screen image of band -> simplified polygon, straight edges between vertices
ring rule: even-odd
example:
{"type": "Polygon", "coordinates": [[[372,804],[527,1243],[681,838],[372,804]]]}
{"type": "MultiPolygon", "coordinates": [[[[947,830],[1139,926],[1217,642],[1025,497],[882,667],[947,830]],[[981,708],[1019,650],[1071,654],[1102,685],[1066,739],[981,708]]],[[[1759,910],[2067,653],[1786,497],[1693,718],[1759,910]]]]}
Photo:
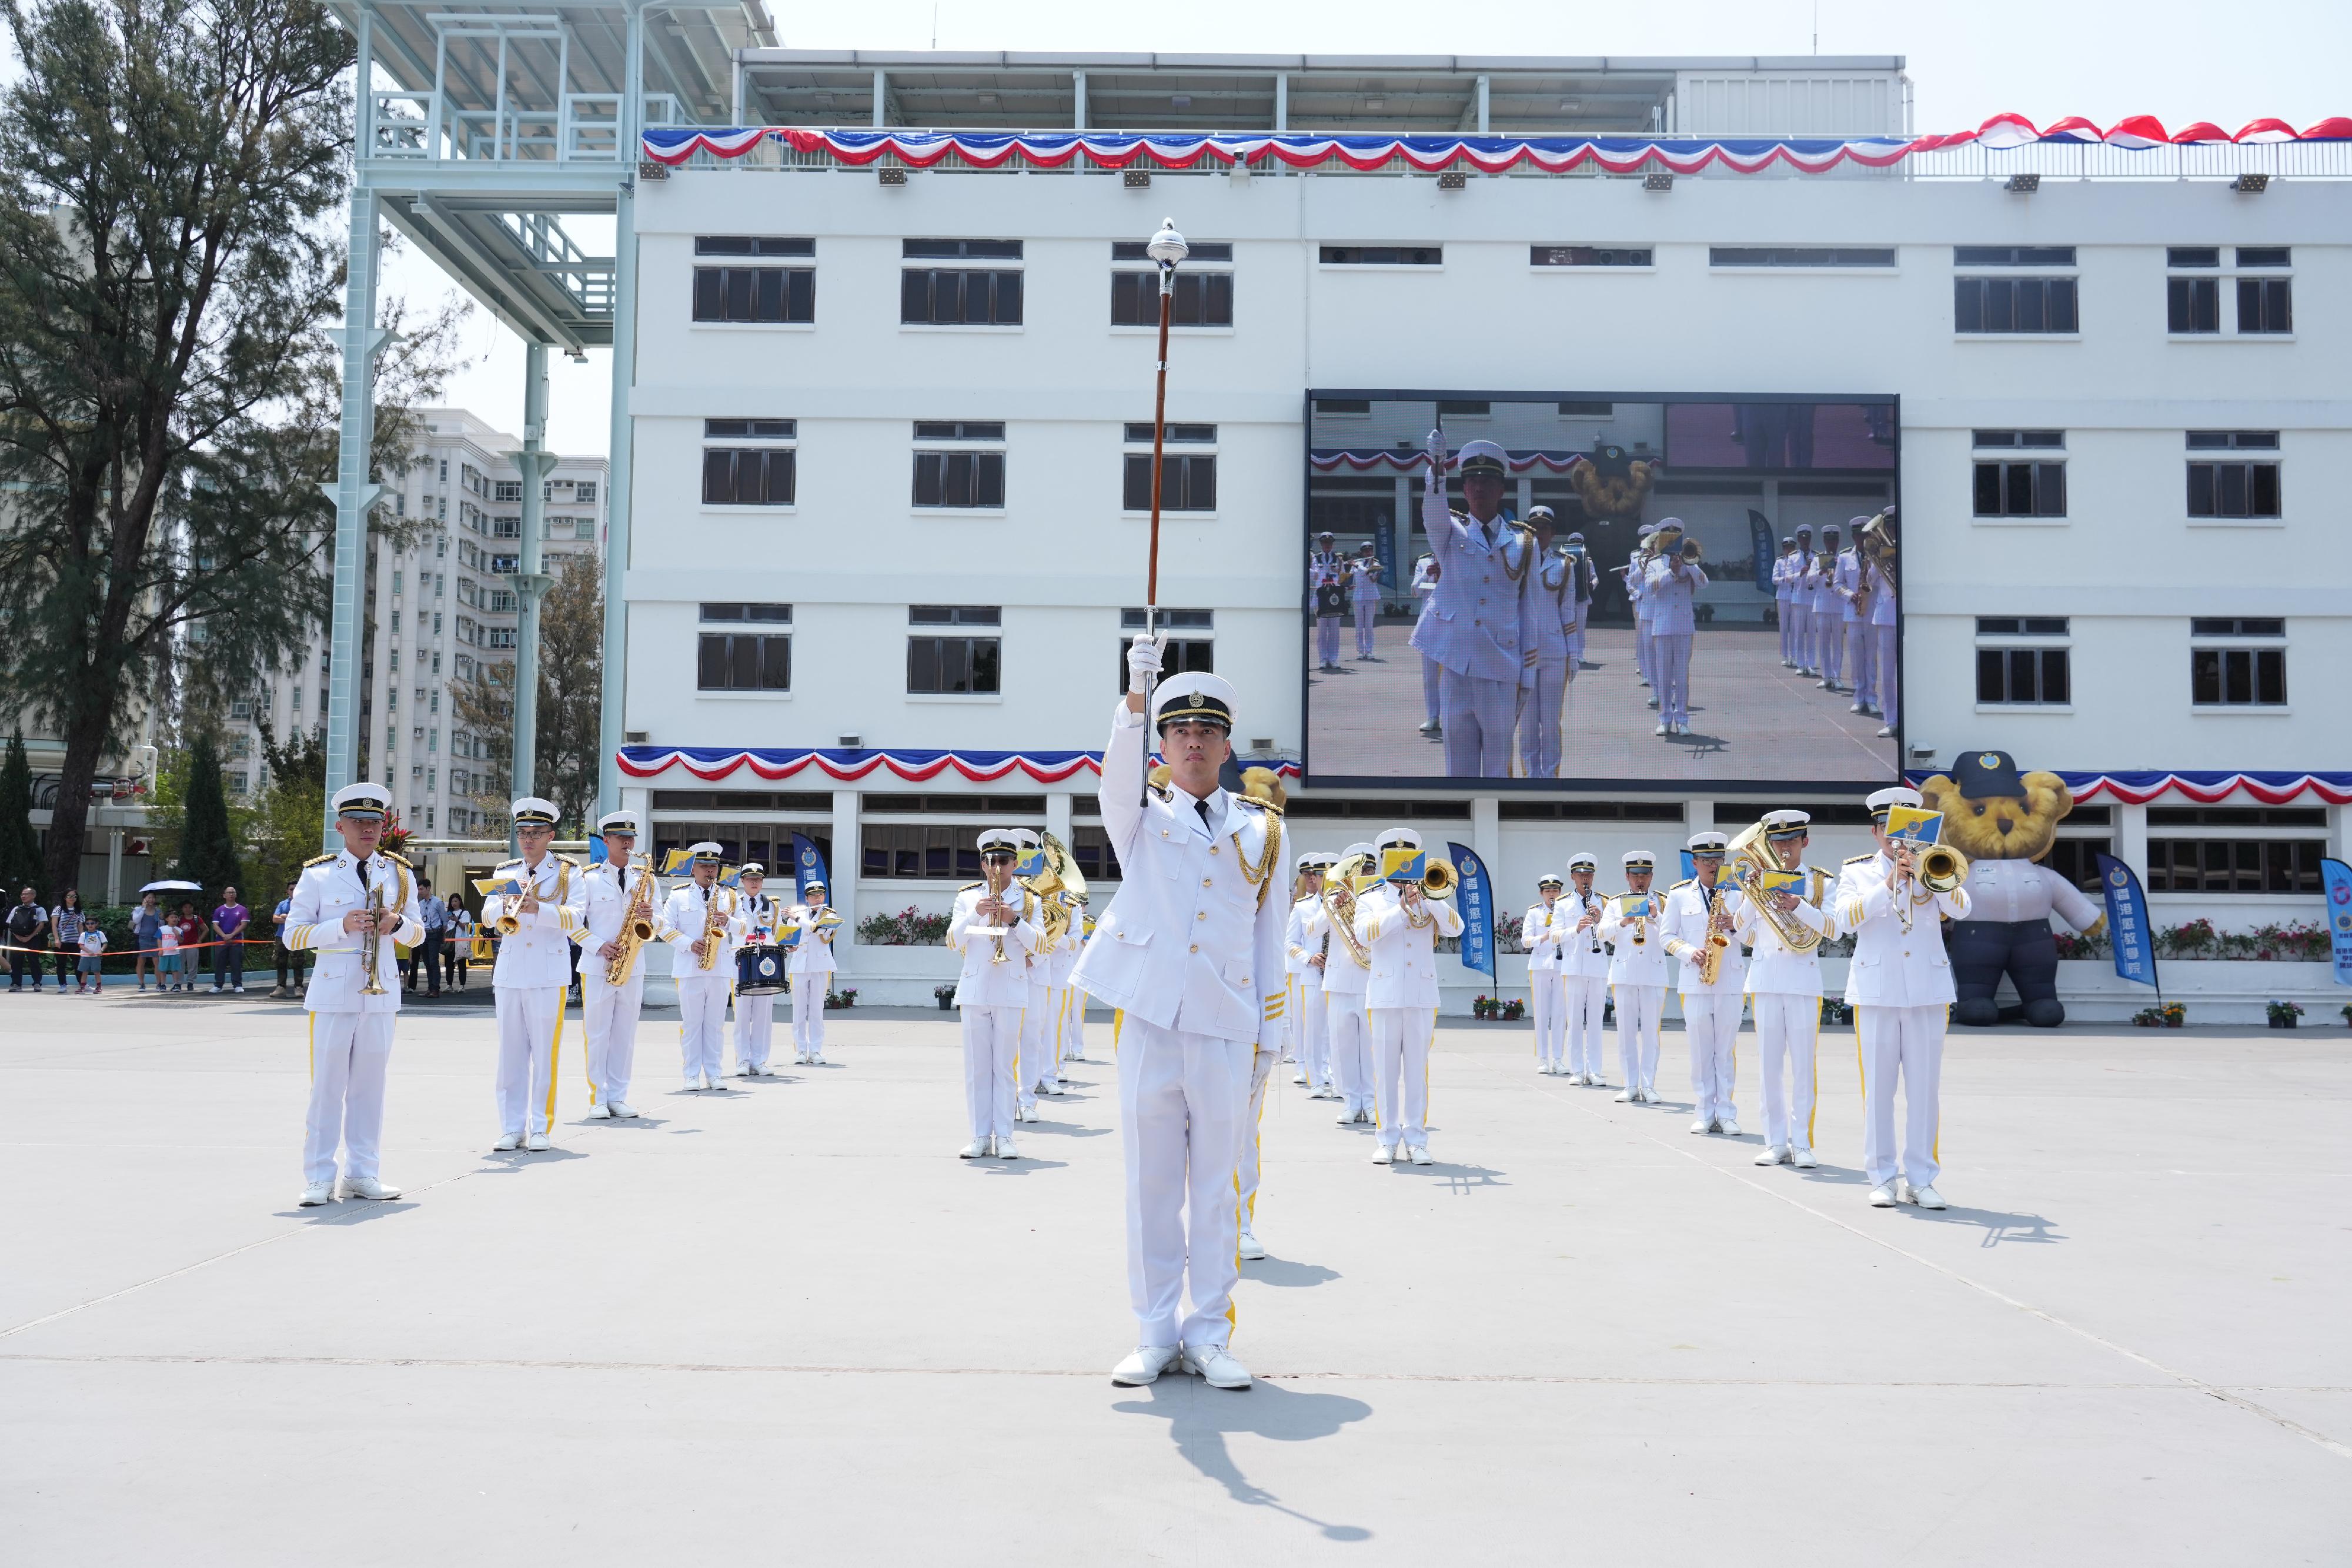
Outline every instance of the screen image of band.
{"type": "Polygon", "coordinates": [[[1601,392],[1310,392],[1303,591],[1307,776],[1319,782],[1538,779],[1660,786],[1692,782],[1888,783],[1900,776],[1898,416],[1894,400],[1726,394],[1628,399],[1601,392]]]}

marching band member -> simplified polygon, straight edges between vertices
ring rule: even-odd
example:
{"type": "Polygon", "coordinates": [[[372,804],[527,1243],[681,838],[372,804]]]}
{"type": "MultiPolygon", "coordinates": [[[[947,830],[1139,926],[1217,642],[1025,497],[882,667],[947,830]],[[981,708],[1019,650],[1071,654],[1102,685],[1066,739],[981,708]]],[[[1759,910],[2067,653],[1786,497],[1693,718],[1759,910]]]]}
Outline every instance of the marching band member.
{"type": "Polygon", "coordinates": [[[1879,711],[1884,722],[1876,736],[1885,739],[1895,737],[1899,720],[1899,657],[1896,640],[1898,614],[1896,583],[1874,562],[1868,566],[1870,633],[1879,711]]]}
{"type": "MultiPolygon", "coordinates": [[[[1262,1121],[1267,1086],[1287,1044],[1294,1042],[1297,1027],[1296,998],[1288,988],[1286,977],[1282,1030],[1277,1040],[1262,1039],[1253,1055],[1248,1103],[1236,1174],[1238,1214],[1237,1257],[1243,1261],[1262,1260],[1267,1254],[1255,1234],[1255,1207],[1262,1174],[1262,1121]]],[[[1254,770],[1244,796],[1279,810],[1286,798],[1278,782],[1254,770]]],[[[1289,913],[1284,915],[1286,956],[1289,913]]]]}
{"type": "Polygon", "coordinates": [[[1584,667],[1587,628],[1591,602],[1598,587],[1598,570],[1580,531],[1572,531],[1566,538],[1570,572],[1570,596],[1574,602],[1574,619],[1570,630],[1569,663],[1571,675],[1584,667]]]}
{"type": "Polygon", "coordinates": [[[1566,931],[1554,925],[1555,915],[1566,916],[1557,901],[1565,883],[1558,875],[1548,873],[1538,880],[1539,902],[1526,911],[1521,925],[1521,941],[1529,956],[1529,992],[1538,1072],[1557,1076],[1561,1071],[1561,1046],[1565,1023],[1560,970],[1561,944],[1566,931]]]}
{"type": "Polygon", "coordinates": [[[1650,611],[1651,674],[1659,695],[1660,719],[1656,735],[1688,735],[1689,677],[1696,592],[1710,580],[1701,567],[1681,556],[1684,524],[1672,517],[1662,520],[1657,530],[1658,556],[1649,566],[1644,601],[1650,611]]]}
{"type": "Polygon", "coordinates": [[[1814,659],[1811,607],[1813,594],[1811,583],[1815,564],[1811,525],[1802,525],[1795,531],[1796,557],[1790,566],[1788,579],[1790,594],[1789,609],[1796,670],[1802,676],[1817,676],[1814,659]]]}
{"type": "Polygon", "coordinates": [[[989,830],[978,838],[984,880],[961,888],[951,914],[946,945],[961,955],[961,971],[953,1000],[960,1010],[968,1113],[973,1136],[960,1158],[1020,1157],[1012,1130],[1019,1108],[1015,1077],[1029,988],[1024,958],[1042,938],[1036,925],[1024,916],[1026,892],[1013,885],[1019,846],[1009,830],[989,830]]]}
{"type": "Polygon", "coordinates": [[[336,826],[344,848],[305,862],[294,889],[282,939],[288,949],[319,954],[304,996],[310,1019],[310,1085],[306,1116],[302,1207],[321,1206],[335,1199],[338,1145],[344,1149],[343,1190],[348,1197],[381,1200],[398,1198],[401,1190],[378,1179],[386,1071],[401,1000],[396,945],[421,942],[424,933],[413,873],[401,857],[378,850],[390,793],[380,785],[360,781],[336,791],[336,826]],[[374,945],[373,977],[392,981],[369,994],[368,945],[374,945]]]}
{"type": "Polygon", "coordinates": [[[1660,707],[1659,675],[1653,639],[1654,629],[1648,575],[1655,555],[1654,536],[1645,534],[1630,556],[1627,567],[1623,569],[1629,603],[1635,621],[1635,658],[1641,684],[1653,689],[1645,706],[1654,708],[1660,707]]]}
{"type": "Polygon", "coordinates": [[[1800,810],[1778,810],[1763,815],[1764,843],[1784,870],[1805,873],[1804,892],[1759,894],[1742,900],[1737,914],[1738,938],[1754,947],[1744,981],[1752,1004],[1761,1059],[1765,1147],[1755,1163],[1769,1166],[1786,1162],[1804,1170],[1816,1166],[1812,1147],[1817,1086],[1816,1055],[1821,1009],[1821,978],[1818,948],[1799,951],[1788,945],[1766,908],[1830,940],[1838,934],[1826,873],[1802,865],[1802,853],[1809,841],[1809,815],[1800,810]]]}
{"type": "Polygon", "coordinates": [[[1532,536],[1500,515],[1507,464],[1503,448],[1490,440],[1471,440],[1457,454],[1467,514],[1454,514],[1447,505],[1443,434],[1431,432],[1422,517],[1440,572],[1430,617],[1415,633],[1413,645],[1441,664],[1440,695],[1447,774],[1455,777],[1509,777],[1512,739],[1522,688],[1532,682],[1536,653],[1527,579],[1533,561],[1532,536]]]}
{"type": "MultiPolygon", "coordinates": [[[[1427,1148],[1428,1058],[1439,1003],[1434,958],[1434,940],[1461,934],[1464,923],[1450,903],[1428,899],[1418,875],[1408,866],[1358,900],[1354,928],[1371,956],[1366,1009],[1375,1058],[1374,1082],[1379,1145],[1372,1163],[1393,1164],[1401,1144],[1405,1156],[1417,1166],[1433,1163],[1427,1148]]],[[[1376,846],[1384,861],[1392,849],[1421,852],[1420,835],[1409,829],[1392,828],[1381,834],[1376,846]]]]}
{"type": "Polygon", "coordinates": [[[1555,517],[1549,507],[1531,507],[1528,519],[1537,545],[1536,581],[1528,587],[1536,657],[1532,685],[1524,691],[1517,728],[1518,756],[1525,777],[1558,777],[1562,755],[1561,732],[1564,701],[1575,674],[1570,634],[1576,614],[1570,559],[1550,552],[1555,517]]]}
{"type": "Polygon", "coordinates": [[[1938,894],[1922,886],[1916,875],[1916,851],[1890,842],[1885,826],[1893,806],[1921,807],[1919,792],[1897,786],[1869,796],[1878,852],[1848,861],[1842,870],[1836,898],[1838,925],[1856,937],[1844,998],[1854,1009],[1864,1097],[1864,1158],[1872,1207],[1887,1207],[1903,1201],[1935,1210],[1948,1206],[1937,1190],[1940,1073],[1948,1016],[1957,993],[1938,921],[1967,919],[1971,903],[1964,886],[1938,894]],[[1906,1124],[1898,1165],[1893,1108],[1899,1072],[1906,1101],[1906,1124]]]}
{"type": "Polygon", "coordinates": [[[627,925],[635,918],[654,919],[659,901],[651,866],[629,864],[641,824],[636,813],[625,810],[607,814],[599,822],[607,859],[588,868],[580,878],[574,917],[582,936],[579,959],[587,1075],[591,1095],[590,1118],[630,1118],[639,1113],[628,1102],[646,964],[642,942],[630,955],[624,978],[617,987],[607,980],[613,964],[623,956],[627,925]]]}
{"type": "Polygon", "coordinates": [[[1049,1074],[1056,1093],[1067,1093],[1071,1084],[1062,1067],[1066,1061],[1083,1059],[1076,1051],[1080,1032],[1076,1021],[1084,1012],[1068,983],[1083,948],[1086,916],[1084,901],[1066,894],[1058,894],[1069,915],[1069,925],[1051,945],[1045,956],[1049,1019],[1045,1047],[1050,1064],[1049,1074]]]}
{"type": "Polygon", "coordinates": [[[1859,715],[1874,707],[1874,686],[1864,587],[1864,570],[1860,550],[1860,531],[1871,519],[1858,517],[1850,520],[1849,541],[1833,562],[1833,587],[1838,600],[1843,653],[1853,700],[1849,711],[1859,715]]]}
{"type": "MultiPolygon", "coordinates": [[[[1069,984],[1071,975],[1095,929],[1095,922],[1087,911],[1088,898],[1080,896],[1074,916],[1073,927],[1063,947],[1066,962],[1058,974],[1066,997],[1061,1060],[1065,1062],[1087,1062],[1085,1050],[1085,998],[1069,984]]],[[[1066,1074],[1061,1081],[1066,1086],[1069,1082],[1066,1074]]]]}
{"type": "Polygon", "coordinates": [[[1381,569],[1373,541],[1368,540],[1360,547],[1358,557],[1349,564],[1358,661],[1375,661],[1374,627],[1381,595],[1381,569]]]}
{"type": "Polygon", "coordinates": [[[1679,960],[1678,988],[1690,1053],[1695,1107],[1692,1133],[1739,1136],[1735,1103],[1736,1045],[1744,1007],[1745,958],[1732,933],[1742,899],[1740,892],[1719,882],[1727,844],[1725,834],[1706,831],[1687,839],[1696,874],[1669,892],[1662,925],[1667,951],[1679,960]],[[1717,950],[1716,973],[1711,982],[1704,975],[1706,951],[1711,945],[1717,950]]]}
{"type": "Polygon", "coordinates": [[[1100,820],[1125,878],[1072,983],[1123,1013],[1118,1080],[1125,1158],[1130,1299],[1138,1327],[1137,1348],[1112,1373],[1118,1385],[1148,1385],[1177,1361],[1216,1388],[1248,1388],[1251,1375],[1230,1353],[1239,1228],[1237,1172],[1256,1053],[1278,1054],[1284,1028],[1283,943],[1286,902],[1277,897],[1282,819],[1271,803],[1230,794],[1217,784],[1236,712],[1234,686],[1213,674],[1184,673],[1159,685],[1147,716],[1144,694],[1160,662],[1158,643],[1147,636],[1129,648],[1129,696],[1118,707],[1101,764],[1100,820]],[[1157,730],[1171,774],[1168,787],[1137,791],[1143,771],[1147,719],[1157,730]],[[1179,1319],[1188,1279],[1192,1310],[1179,1319]]]}
{"type": "MultiPolygon", "coordinates": [[[[1423,634],[1431,618],[1436,588],[1441,574],[1433,555],[1424,553],[1417,560],[1410,588],[1418,603],[1412,645],[1419,650],[1426,640],[1423,634]]],[[[1425,652],[1420,653],[1425,720],[1419,729],[1423,735],[1434,737],[1441,733],[1440,686],[1441,664],[1425,652]]]]}
{"type": "Polygon", "coordinates": [[[502,1132],[493,1149],[544,1151],[557,1097],[556,1069],[571,965],[570,938],[577,927],[571,899],[576,866],[568,858],[549,853],[559,812],[553,803],[535,796],[514,800],[509,810],[521,856],[499,865],[493,876],[520,885],[519,894],[493,894],[485,900],[482,921],[501,935],[492,977],[499,1045],[495,1091],[502,1132]]]}
{"type": "MultiPolygon", "coordinates": [[[[1326,1040],[1331,1061],[1331,1077],[1342,1106],[1337,1124],[1344,1127],[1374,1122],[1373,1062],[1366,1000],[1370,979],[1369,953],[1359,960],[1352,925],[1343,927],[1334,921],[1328,905],[1319,905],[1307,929],[1311,940],[1318,941],[1327,959],[1323,971],[1323,995],[1326,1009],[1326,1040]]],[[[1360,841],[1349,845],[1339,856],[1343,862],[1360,855],[1378,861],[1373,845],[1360,841]]]]}
{"type": "Polygon", "coordinates": [[[1297,1068],[1294,1083],[1310,1087],[1310,1098],[1329,1098],[1330,1061],[1325,1029],[1322,981],[1328,956],[1328,936],[1310,939],[1307,930],[1320,909],[1323,873],[1333,858],[1312,851],[1298,857],[1293,903],[1286,920],[1285,941],[1291,990],[1287,1012],[1291,1021],[1289,1034],[1297,1068]]]}
{"type": "Polygon", "coordinates": [[[1554,923],[1559,958],[1559,994],[1567,1046],[1567,1075],[1571,1084],[1606,1086],[1602,1064],[1604,1020],[1609,998],[1610,956],[1603,946],[1601,927],[1607,903],[1591,893],[1598,860],[1590,852],[1579,852],[1568,862],[1573,902],[1555,905],[1554,923]]]}
{"type": "Polygon", "coordinates": [[[724,1027],[734,973],[734,953],[745,930],[737,893],[718,885],[722,852],[717,842],[703,841],[689,847],[691,879],[670,893],[656,924],[657,938],[671,945],[671,963],[681,1010],[680,1040],[686,1089],[717,1090],[723,1086],[724,1027]]]}
{"type": "MultiPolygon", "coordinates": [[[[744,995],[735,991],[731,997],[734,1017],[733,1031],[737,1076],[754,1077],[768,1074],[775,997],[772,994],[744,995]]],[[[760,862],[747,861],[737,873],[745,945],[767,944],[777,941],[782,911],[776,900],[764,893],[765,868],[760,862]]],[[[796,953],[786,956],[788,968],[796,953]]]]}
{"type": "Polygon", "coordinates": [[[1834,692],[1840,688],[1843,671],[1843,601],[1836,593],[1836,559],[1840,553],[1840,530],[1833,525],[1822,529],[1822,546],[1809,578],[1812,590],[1811,612],[1820,688],[1834,692]]]}
{"type": "Polygon", "coordinates": [[[837,967],[835,945],[839,927],[839,917],[829,908],[827,886],[820,877],[810,876],[803,886],[802,901],[786,911],[783,921],[800,933],[787,958],[795,1062],[800,1064],[828,1065],[824,1052],[825,998],[837,967]]]}
{"type": "Polygon", "coordinates": [[[1780,540],[1780,554],[1775,559],[1771,576],[1775,595],[1777,617],[1780,634],[1781,660],[1784,668],[1795,668],[1795,620],[1791,608],[1793,594],[1792,575],[1799,562],[1794,537],[1785,536],[1780,540]]]}
{"type": "MultiPolygon", "coordinates": [[[[1049,965],[1043,933],[1042,909],[1024,884],[1017,888],[1027,918],[1039,927],[1039,943],[1021,960],[1028,988],[1018,1050],[1016,1121],[1038,1121],[1035,1104],[1038,1094],[1058,1094],[1050,1047],[1049,965]]],[[[1015,878],[1036,873],[1043,866],[1043,840],[1034,829],[1009,829],[1016,849],[1015,878]]]]}
{"type": "Polygon", "coordinates": [[[1618,1103],[1657,1103],[1654,1084],[1662,1010],[1667,978],[1664,946],[1657,934],[1659,909],[1650,894],[1654,862],[1649,852],[1633,850],[1622,858],[1629,892],[1610,900],[1600,925],[1612,950],[1608,975],[1616,1012],[1621,1063],[1627,1085],[1616,1097],[1618,1103]],[[1648,906],[1645,915],[1630,913],[1638,904],[1648,906]]]}
{"type": "Polygon", "coordinates": [[[1318,662],[1322,672],[1339,671],[1339,613],[1345,600],[1347,560],[1335,549],[1335,536],[1328,530],[1318,534],[1318,549],[1310,555],[1308,572],[1308,592],[1316,621],[1318,662]]]}

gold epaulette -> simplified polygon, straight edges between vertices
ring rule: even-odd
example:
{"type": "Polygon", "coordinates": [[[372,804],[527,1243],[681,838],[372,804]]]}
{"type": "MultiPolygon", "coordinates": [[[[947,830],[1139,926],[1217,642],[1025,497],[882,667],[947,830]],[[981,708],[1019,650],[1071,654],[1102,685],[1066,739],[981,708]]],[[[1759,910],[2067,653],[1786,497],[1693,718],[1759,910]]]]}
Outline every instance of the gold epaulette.
{"type": "Polygon", "coordinates": [[[962,884],[959,892],[982,888],[986,885],[984,881],[962,884]]]}
{"type": "Polygon", "coordinates": [[[1672,892],[1685,886],[1692,885],[1696,881],[1695,877],[1681,880],[1671,884],[1668,891],[1672,892]]]}
{"type": "Polygon", "coordinates": [[[1256,796],[1236,794],[1232,797],[1237,803],[1278,816],[1284,815],[1284,807],[1256,796]]]}
{"type": "Polygon", "coordinates": [[[1876,858],[1876,851],[1866,853],[1847,858],[1841,865],[1847,865],[1863,862],[1876,858]]]}
{"type": "Polygon", "coordinates": [[[304,869],[333,863],[339,857],[339,852],[331,852],[302,862],[304,869]]]}
{"type": "Polygon", "coordinates": [[[1172,800],[1172,790],[1170,787],[1157,784],[1147,784],[1147,789],[1164,802],[1172,800]]]}
{"type": "Polygon", "coordinates": [[[380,852],[383,858],[408,869],[414,869],[413,863],[402,855],[392,852],[384,851],[380,852]]]}
{"type": "Polygon", "coordinates": [[[579,870],[583,863],[579,859],[566,854],[557,853],[552,857],[561,863],[579,870]]]}
{"type": "Polygon", "coordinates": [[[517,857],[502,862],[493,869],[499,871],[503,871],[510,867],[520,866],[524,863],[521,857],[517,857]]]}

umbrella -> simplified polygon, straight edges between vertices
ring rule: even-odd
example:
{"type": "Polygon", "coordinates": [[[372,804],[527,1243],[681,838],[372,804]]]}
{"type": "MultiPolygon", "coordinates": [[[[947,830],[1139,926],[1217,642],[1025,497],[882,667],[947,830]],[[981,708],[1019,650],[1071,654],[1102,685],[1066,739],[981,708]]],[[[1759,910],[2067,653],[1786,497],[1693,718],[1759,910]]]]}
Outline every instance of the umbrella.
{"type": "Polygon", "coordinates": [[[204,892],[202,884],[185,880],[161,880],[147,883],[139,890],[141,894],[179,891],[204,892]]]}

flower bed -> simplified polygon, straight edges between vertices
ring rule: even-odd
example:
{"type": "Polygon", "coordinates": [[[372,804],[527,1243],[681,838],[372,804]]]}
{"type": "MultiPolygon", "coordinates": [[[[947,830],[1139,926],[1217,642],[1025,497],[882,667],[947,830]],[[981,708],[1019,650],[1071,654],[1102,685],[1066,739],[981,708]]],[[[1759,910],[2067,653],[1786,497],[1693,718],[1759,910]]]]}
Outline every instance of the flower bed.
{"type": "Polygon", "coordinates": [[[945,913],[927,913],[911,904],[898,914],[877,913],[860,920],[855,931],[858,943],[877,946],[942,946],[951,917],[945,913]]]}

